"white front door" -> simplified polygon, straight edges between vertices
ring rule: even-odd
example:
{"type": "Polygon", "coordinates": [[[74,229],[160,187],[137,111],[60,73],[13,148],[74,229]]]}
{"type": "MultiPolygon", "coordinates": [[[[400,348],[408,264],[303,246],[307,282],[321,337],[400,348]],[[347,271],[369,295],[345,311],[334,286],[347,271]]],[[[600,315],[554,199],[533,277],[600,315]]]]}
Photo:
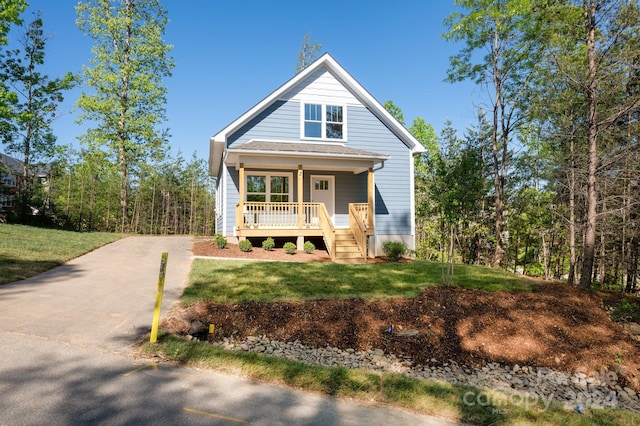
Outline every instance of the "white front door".
{"type": "Polygon", "coordinates": [[[310,175],[311,187],[311,202],[324,203],[328,213],[335,226],[335,177],[331,175],[310,175]]]}

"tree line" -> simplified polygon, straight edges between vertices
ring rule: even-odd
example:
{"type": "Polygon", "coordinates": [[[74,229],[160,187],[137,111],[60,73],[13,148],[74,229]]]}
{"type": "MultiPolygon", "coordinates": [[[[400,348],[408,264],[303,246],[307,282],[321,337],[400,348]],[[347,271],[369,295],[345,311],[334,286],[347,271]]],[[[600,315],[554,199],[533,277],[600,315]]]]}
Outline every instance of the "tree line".
{"type": "MultiPolygon", "coordinates": [[[[460,136],[449,122],[439,136],[419,117],[409,129],[428,149],[416,162],[418,257],[441,260],[450,265],[445,276],[452,275],[454,261],[484,264],[547,278],[564,278],[586,290],[594,285],[636,291],[640,258],[640,160],[639,156],[640,80],[640,12],[636,1],[602,0],[456,0],[458,10],[445,19],[446,32],[442,37],[463,46],[451,59],[447,78],[451,83],[469,79],[485,89],[487,96],[478,109],[478,120],[460,136]]],[[[403,122],[401,110],[390,102],[385,106],[403,122]]]]}
{"type": "MultiPolygon", "coordinates": [[[[158,0],[123,0],[115,3],[107,0],[92,0],[76,4],[77,26],[82,33],[93,40],[93,57],[79,74],[66,73],[64,77],[52,79],[40,72],[45,60],[47,36],[43,30],[43,19],[39,13],[17,31],[17,48],[0,51],[0,135],[7,151],[17,157],[24,165],[13,220],[32,223],[41,222],[69,229],[161,234],[187,233],[208,235],[214,232],[213,216],[214,206],[213,188],[204,161],[194,156],[186,161],[181,154],[170,154],[168,129],[164,128],[166,95],[163,79],[170,76],[174,63],[170,55],[171,47],[163,39],[168,17],[158,0]],[[57,145],[51,126],[66,90],[80,85],[83,90],[76,104],[80,112],[79,122],[87,124],[87,132],[80,136],[80,148],[57,145]],[[47,179],[34,179],[35,171],[46,165],[47,179]]],[[[24,24],[21,15],[28,3],[23,0],[6,0],[0,13],[0,47],[7,44],[7,35],[11,26],[24,24]]]]}

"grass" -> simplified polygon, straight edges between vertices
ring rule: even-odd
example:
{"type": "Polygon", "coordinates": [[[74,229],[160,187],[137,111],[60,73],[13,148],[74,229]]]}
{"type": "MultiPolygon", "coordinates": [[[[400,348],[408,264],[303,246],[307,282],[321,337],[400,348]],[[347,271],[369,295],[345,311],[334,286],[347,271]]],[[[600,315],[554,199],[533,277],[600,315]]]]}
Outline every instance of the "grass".
{"type": "MultiPolygon", "coordinates": [[[[190,283],[183,293],[183,303],[188,304],[196,301],[209,300],[220,303],[234,303],[248,301],[295,301],[321,298],[326,299],[352,298],[381,299],[395,297],[415,297],[426,287],[441,284],[441,268],[439,263],[423,262],[350,265],[330,263],[290,263],[195,259],[190,273],[190,283]]],[[[502,271],[479,266],[456,265],[455,280],[458,287],[490,291],[535,290],[535,285],[530,280],[502,271]]]]}
{"type": "MultiPolygon", "coordinates": [[[[150,353],[162,353],[169,359],[191,366],[241,374],[255,380],[289,386],[334,396],[394,405],[464,423],[506,425],[518,424],[611,425],[640,425],[640,415],[629,411],[608,409],[590,410],[584,415],[574,414],[570,408],[553,402],[548,408],[541,402],[528,401],[500,392],[435,381],[414,379],[398,374],[309,365],[295,361],[239,351],[227,351],[212,345],[164,334],[156,345],[144,344],[144,350],[150,353]]],[[[329,263],[291,263],[196,259],[193,263],[189,284],[183,294],[183,304],[206,300],[222,303],[236,303],[248,301],[293,301],[357,297],[371,299],[383,299],[393,297],[415,297],[426,287],[441,284],[440,263],[422,262],[395,264],[345,265],[329,263]]],[[[456,287],[488,291],[535,291],[537,286],[530,280],[506,272],[478,266],[456,265],[456,287]]]]}
{"type": "Polygon", "coordinates": [[[471,386],[457,385],[437,381],[412,379],[398,374],[373,372],[335,367],[316,366],[279,358],[238,351],[227,351],[215,346],[195,341],[189,341],[166,334],[161,334],[158,344],[146,344],[142,348],[149,353],[163,353],[165,357],[190,366],[240,374],[255,380],[294,387],[339,397],[350,398],[362,401],[395,405],[426,414],[447,418],[455,421],[481,425],[548,424],[579,425],[640,425],[640,415],[629,411],[607,409],[587,410],[586,415],[578,415],[556,402],[545,408],[543,403],[523,400],[501,392],[479,389],[471,386]]]}
{"type": "Polygon", "coordinates": [[[121,238],[122,234],[104,233],[81,233],[32,227],[20,225],[0,224],[0,284],[3,284],[32,277],[101,246],[121,238]]]}

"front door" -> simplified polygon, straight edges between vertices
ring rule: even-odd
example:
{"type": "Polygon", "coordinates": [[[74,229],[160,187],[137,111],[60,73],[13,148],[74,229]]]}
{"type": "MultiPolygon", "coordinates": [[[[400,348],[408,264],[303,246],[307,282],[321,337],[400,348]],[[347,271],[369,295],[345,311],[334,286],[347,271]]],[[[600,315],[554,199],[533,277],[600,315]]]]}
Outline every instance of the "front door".
{"type": "Polygon", "coordinates": [[[311,185],[311,202],[324,203],[330,218],[335,226],[335,177],[330,175],[310,175],[311,185]]]}

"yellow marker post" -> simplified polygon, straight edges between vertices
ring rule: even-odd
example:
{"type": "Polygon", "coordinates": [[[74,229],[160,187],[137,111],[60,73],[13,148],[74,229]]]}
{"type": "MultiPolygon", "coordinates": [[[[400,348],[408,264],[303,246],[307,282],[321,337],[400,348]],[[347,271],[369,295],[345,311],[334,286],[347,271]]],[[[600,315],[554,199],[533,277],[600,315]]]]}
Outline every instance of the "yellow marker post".
{"type": "Polygon", "coordinates": [[[168,257],[167,251],[162,253],[160,268],[156,298],[152,327],[150,341],[150,343],[155,343],[157,340],[158,329],[163,295],[167,261],[168,257]]]}

